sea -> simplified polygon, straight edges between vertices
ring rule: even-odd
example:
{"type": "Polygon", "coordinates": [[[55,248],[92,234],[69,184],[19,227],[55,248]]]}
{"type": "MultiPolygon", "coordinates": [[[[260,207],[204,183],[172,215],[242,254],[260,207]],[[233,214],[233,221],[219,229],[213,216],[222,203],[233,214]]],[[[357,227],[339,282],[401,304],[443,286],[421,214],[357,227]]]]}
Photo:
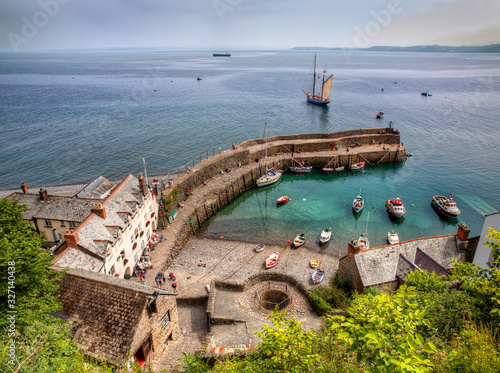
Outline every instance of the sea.
{"type": "Polygon", "coordinates": [[[466,222],[473,235],[480,235],[485,215],[497,212],[500,207],[500,54],[313,51],[233,51],[231,57],[213,57],[212,52],[130,51],[60,52],[29,54],[0,54],[0,189],[19,188],[21,181],[36,187],[89,182],[100,175],[115,180],[144,171],[143,158],[149,175],[165,175],[208,151],[231,148],[232,143],[263,137],[264,123],[268,123],[268,136],[302,133],[326,133],[352,129],[388,126],[391,121],[400,132],[403,145],[413,156],[401,165],[366,166],[365,171],[328,175],[317,172],[305,175],[284,174],[280,183],[272,187],[250,190],[220,212],[205,225],[203,235],[252,241],[283,242],[302,232],[315,241],[323,228],[332,228],[334,241],[343,249],[351,239],[367,233],[372,246],[384,244],[388,230],[395,230],[402,240],[456,232],[458,222],[466,222]],[[301,90],[312,83],[312,63],[316,52],[319,75],[325,69],[333,75],[331,102],[326,108],[308,104],[301,90]],[[455,221],[443,220],[431,207],[431,196],[452,194],[463,214],[455,221]],[[402,221],[393,221],[386,212],[385,201],[400,195],[408,212],[402,221]],[[360,191],[366,202],[362,215],[354,216],[351,209],[352,200],[360,191]],[[288,193],[292,201],[278,209],[275,198],[288,193]],[[385,111],[383,119],[374,118],[377,111],[385,111]]]}

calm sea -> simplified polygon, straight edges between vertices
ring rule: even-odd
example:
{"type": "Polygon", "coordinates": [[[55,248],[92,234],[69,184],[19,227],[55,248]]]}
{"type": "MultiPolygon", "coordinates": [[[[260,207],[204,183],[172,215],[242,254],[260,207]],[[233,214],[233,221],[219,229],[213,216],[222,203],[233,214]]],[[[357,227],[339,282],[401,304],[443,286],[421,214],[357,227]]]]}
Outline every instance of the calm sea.
{"type": "Polygon", "coordinates": [[[165,174],[213,147],[229,148],[232,143],[262,136],[264,122],[269,122],[269,135],[336,131],[380,126],[393,120],[405,146],[414,156],[401,166],[368,167],[363,173],[330,176],[318,174],[298,176],[288,175],[275,187],[248,193],[222,212],[207,226],[206,235],[240,236],[255,239],[271,236],[279,241],[301,230],[316,237],[323,228],[332,226],[344,240],[368,230],[373,243],[383,243],[388,230],[395,229],[402,239],[456,232],[456,224],[440,220],[430,207],[431,195],[453,193],[462,212],[460,219],[470,226],[473,234],[479,234],[486,214],[500,209],[500,125],[500,54],[465,54],[357,52],[346,55],[340,51],[318,52],[318,67],[334,74],[331,103],[327,109],[307,104],[301,89],[309,83],[313,52],[299,51],[260,52],[233,52],[231,58],[214,58],[209,52],[105,52],[28,54],[0,54],[0,189],[19,187],[21,180],[34,186],[87,182],[99,175],[114,179],[142,171],[142,157],[146,159],[149,174],[165,174]],[[399,194],[404,201],[409,214],[402,224],[392,222],[385,211],[384,201],[399,194]],[[349,204],[361,189],[367,204],[359,219],[353,219],[349,204]],[[293,203],[276,209],[275,198],[285,192],[291,195],[293,203]],[[376,121],[374,113],[385,111],[384,119],[376,121]],[[423,91],[431,93],[431,97],[420,96],[423,91]]]}

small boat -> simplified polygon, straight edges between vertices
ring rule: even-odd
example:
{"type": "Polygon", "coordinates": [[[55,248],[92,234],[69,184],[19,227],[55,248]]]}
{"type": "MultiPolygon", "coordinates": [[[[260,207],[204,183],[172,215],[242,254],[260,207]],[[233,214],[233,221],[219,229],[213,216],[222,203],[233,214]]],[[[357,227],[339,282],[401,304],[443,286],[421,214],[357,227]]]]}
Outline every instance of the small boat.
{"type": "Polygon", "coordinates": [[[320,235],[319,240],[320,245],[328,243],[330,241],[332,233],[331,228],[327,228],[323,230],[320,235]]]}
{"type": "Polygon", "coordinates": [[[421,95],[424,96],[428,96],[428,92],[422,92],[421,95]]]}
{"type": "Polygon", "coordinates": [[[381,111],[377,113],[376,114],[376,118],[381,119],[383,117],[384,113],[385,112],[381,111]]]}
{"type": "Polygon", "coordinates": [[[265,246],[264,244],[259,244],[255,246],[255,252],[260,252],[264,250],[265,246]]]}
{"type": "Polygon", "coordinates": [[[203,80],[202,79],[202,78],[198,76],[197,79],[199,81],[203,80]]]}
{"type": "Polygon", "coordinates": [[[407,213],[407,212],[403,204],[403,202],[398,196],[397,198],[386,201],[386,207],[389,213],[390,213],[397,218],[400,218],[407,213]]]}
{"type": "Polygon", "coordinates": [[[409,157],[413,156],[413,154],[408,152],[406,152],[406,156],[409,157]]]}
{"type": "Polygon", "coordinates": [[[265,264],[266,268],[270,268],[276,265],[279,259],[280,255],[280,253],[278,252],[272,252],[265,261],[265,264]]]}
{"type": "Polygon", "coordinates": [[[228,52],[224,53],[213,53],[213,57],[231,57],[231,54],[228,52]]]}
{"type": "Polygon", "coordinates": [[[305,243],[306,239],[306,237],[304,233],[302,233],[298,235],[294,238],[293,245],[296,249],[297,248],[301,246],[305,243]]]}
{"type": "Polygon", "coordinates": [[[318,267],[312,275],[312,280],[314,284],[318,284],[319,283],[323,280],[325,272],[326,271],[322,271],[318,267]]]}
{"type": "Polygon", "coordinates": [[[458,217],[461,212],[458,208],[453,198],[452,193],[447,197],[437,195],[432,197],[432,205],[439,214],[447,217],[454,218],[458,217]]]}
{"type": "Polygon", "coordinates": [[[433,95],[429,93],[426,95],[429,96],[429,97],[433,95]]]}
{"type": "Polygon", "coordinates": [[[331,172],[335,171],[335,169],[330,167],[325,167],[321,169],[325,172],[331,172]]]}
{"type": "Polygon", "coordinates": [[[312,168],[311,166],[304,166],[300,165],[302,166],[294,166],[290,167],[290,171],[297,173],[306,173],[311,172],[312,168]]]}
{"type": "Polygon", "coordinates": [[[340,171],[344,171],[345,167],[343,166],[339,166],[341,167],[337,167],[336,166],[335,171],[339,172],[340,171]]]}
{"type": "Polygon", "coordinates": [[[319,264],[319,261],[316,259],[312,259],[311,258],[310,263],[311,268],[315,269],[318,268],[319,264]]]}
{"type": "Polygon", "coordinates": [[[365,166],[365,162],[363,160],[362,162],[358,162],[350,165],[350,169],[352,170],[356,170],[361,169],[365,166]]]}
{"type": "MultiPolygon", "coordinates": [[[[364,200],[360,194],[358,195],[357,195],[353,201],[352,208],[355,213],[360,213],[364,206],[364,200]]],[[[361,189],[360,192],[361,194],[361,189]]]]}
{"type": "MultiPolygon", "coordinates": [[[[258,187],[261,187],[273,184],[280,180],[281,176],[281,172],[278,171],[273,168],[274,169],[270,169],[268,168],[267,159],[267,121],[265,124],[265,131],[264,135],[265,141],[265,167],[266,171],[264,175],[257,179],[256,183],[258,187]]],[[[259,161],[259,170],[260,168],[260,159],[259,161]]]]}
{"type": "Polygon", "coordinates": [[[394,244],[399,243],[399,237],[397,233],[392,230],[390,231],[392,232],[388,232],[387,237],[387,242],[390,244],[394,244]]]}
{"type": "Polygon", "coordinates": [[[359,246],[361,250],[369,249],[369,241],[367,237],[362,235],[361,235],[359,239],[358,240],[358,246],[359,246]]]}
{"type": "Polygon", "coordinates": [[[277,204],[279,205],[285,203],[287,203],[289,200],[289,196],[287,195],[282,195],[281,197],[277,198],[277,204]]]}
{"type": "Polygon", "coordinates": [[[326,105],[330,103],[330,98],[329,100],[331,90],[333,73],[325,81],[326,68],[323,72],[323,78],[321,84],[321,88],[320,92],[316,92],[316,84],[320,85],[316,81],[319,77],[316,73],[316,54],[314,57],[314,68],[312,86],[312,94],[302,89],[307,98],[307,102],[318,105],[322,105],[322,106],[326,105]]]}

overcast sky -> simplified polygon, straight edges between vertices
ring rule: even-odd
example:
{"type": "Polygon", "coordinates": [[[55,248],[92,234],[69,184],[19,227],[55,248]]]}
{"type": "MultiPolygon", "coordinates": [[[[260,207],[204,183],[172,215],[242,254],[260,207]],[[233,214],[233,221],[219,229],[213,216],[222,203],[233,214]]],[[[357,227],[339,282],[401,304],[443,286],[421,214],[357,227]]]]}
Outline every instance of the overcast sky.
{"type": "Polygon", "coordinates": [[[177,50],[207,49],[212,50],[257,49],[285,49],[299,46],[344,47],[366,47],[375,45],[402,46],[431,44],[450,45],[480,45],[500,43],[500,1],[495,0],[245,0],[1,0],[0,5],[0,51],[19,52],[70,49],[116,48],[165,48],[177,50]]]}

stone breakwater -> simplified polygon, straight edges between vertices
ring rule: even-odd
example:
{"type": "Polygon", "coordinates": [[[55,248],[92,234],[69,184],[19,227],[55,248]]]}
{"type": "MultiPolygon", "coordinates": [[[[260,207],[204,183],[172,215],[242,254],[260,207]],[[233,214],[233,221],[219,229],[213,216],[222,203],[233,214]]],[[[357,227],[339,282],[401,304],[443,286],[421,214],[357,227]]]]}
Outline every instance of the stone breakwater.
{"type": "MultiPolygon", "coordinates": [[[[164,225],[168,239],[161,249],[161,254],[157,252],[153,254],[153,263],[164,271],[169,267],[175,257],[179,254],[190,237],[197,234],[204,222],[247,190],[255,185],[255,181],[264,171],[263,167],[259,167],[259,159],[264,159],[263,148],[264,138],[244,141],[237,149],[223,151],[203,161],[174,179],[172,187],[162,191],[161,198],[175,201],[174,196],[183,204],[183,208],[177,208],[177,214],[173,223],[164,225]],[[225,171],[231,169],[230,175],[225,171]]],[[[323,167],[330,161],[330,167],[347,166],[355,162],[364,161],[369,165],[406,161],[406,153],[404,147],[400,145],[400,134],[389,128],[376,128],[345,131],[328,134],[308,134],[285,136],[268,137],[268,166],[285,169],[296,163],[297,159],[302,158],[304,162],[315,167],[323,167]]]]}

